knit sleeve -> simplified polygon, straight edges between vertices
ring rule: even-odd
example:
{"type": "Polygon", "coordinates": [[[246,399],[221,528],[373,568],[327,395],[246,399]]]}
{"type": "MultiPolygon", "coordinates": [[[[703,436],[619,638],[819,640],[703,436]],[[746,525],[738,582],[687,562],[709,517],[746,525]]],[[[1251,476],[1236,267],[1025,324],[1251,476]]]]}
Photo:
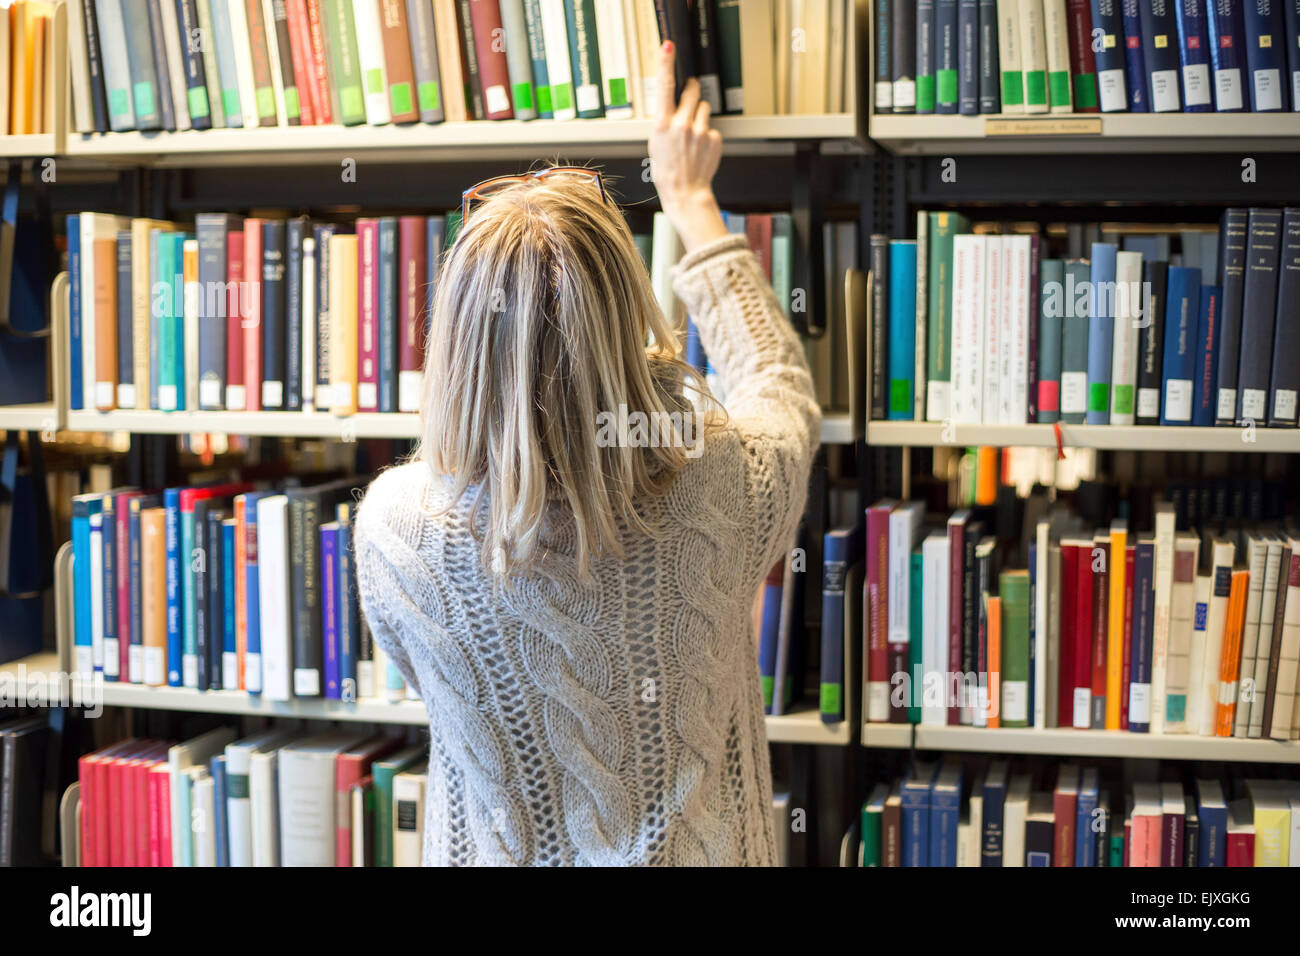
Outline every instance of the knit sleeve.
{"type": "Polygon", "coordinates": [[[714,241],[685,256],[674,271],[674,289],[693,318],[709,360],[721,380],[727,410],[744,448],[746,460],[746,516],[756,540],[751,571],[763,575],[790,546],[805,499],[811,460],[818,443],[821,415],[801,344],[744,236],[734,235],[714,241]]]}
{"type": "MultiPolygon", "coordinates": [[[[399,636],[403,622],[392,620],[392,615],[401,605],[396,599],[402,594],[391,567],[383,552],[381,541],[385,529],[375,527],[380,518],[374,506],[367,508],[364,501],[356,522],[354,550],[359,601],[363,617],[375,642],[383,649],[409,686],[423,699],[422,691],[408,652],[399,636]]],[[[375,677],[382,687],[386,677],[380,672],[375,677]]]]}

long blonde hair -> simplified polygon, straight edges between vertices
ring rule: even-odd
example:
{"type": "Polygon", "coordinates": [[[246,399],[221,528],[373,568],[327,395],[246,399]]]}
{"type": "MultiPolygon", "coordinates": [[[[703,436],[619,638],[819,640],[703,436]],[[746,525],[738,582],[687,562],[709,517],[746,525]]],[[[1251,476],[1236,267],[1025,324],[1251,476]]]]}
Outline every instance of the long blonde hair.
{"type": "Polygon", "coordinates": [[[482,518],[481,555],[485,568],[503,578],[528,569],[539,559],[547,510],[561,504],[572,517],[579,575],[587,576],[593,554],[623,556],[620,528],[651,531],[637,504],[666,490],[691,453],[680,441],[640,447],[598,440],[598,422],[624,405],[629,413],[694,414],[685,390],[695,389],[708,400],[704,383],[680,358],[679,336],[661,312],[622,212],[587,184],[533,180],[508,187],[476,207],[443,261],[434,297],[425,366],[420,455],[437,475],[451,476],[453,505],[474,485],[473,516],[482,518]]]}

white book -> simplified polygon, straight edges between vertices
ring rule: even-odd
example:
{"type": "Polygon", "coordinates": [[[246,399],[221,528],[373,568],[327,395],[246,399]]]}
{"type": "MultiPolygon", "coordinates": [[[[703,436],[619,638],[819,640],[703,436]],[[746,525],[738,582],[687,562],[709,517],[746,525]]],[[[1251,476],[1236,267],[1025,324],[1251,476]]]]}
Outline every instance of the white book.
{"type": "Polygon", "coordinates": [[[635,114],[633,103],[633,86],[629,61],[628,32],[624,17],[624,0],[595,0],[594,6],[596,21],[598,49],[606,119],[632,118],[635,114]]]}
{"type": "Polygon", "coordinates": [[[953,422],[978,424],[982,421],[984,354],[984,278],[987,260],[986,248],[988,237],[973,235],[956,235],[953,241],[953,283],[951,360],[952,364],[951,418],[953,422]]]}
{"type": "MultiPolygon", "coordinates": [[[[890,514],[889,527],[888,592],[888,642],[891,646],[890,660],[898,660],[901,651],[901,659],[906,662],[910,636],[910,568],[912,552],[918,543],[924,518],[925,506],[920,500],[900,503],[890,514]]],[[[911,681],[914,676],[909,673],[902,686],[912,693],[911,681]]],[[[885,720],[889,719],[887,706],[885,720]]],[[[892,684],[887,691],[892,694],[892,684]]]]}
{"type": "Polygon", "coordinates": [[[1201,734],[1202,712],[1207,709],[1206,689],[1203,685],[1206,670],[1209,611],[1213,591],[1212,576],[1197,574],[1195,586],[1195,597],[1196,605],[1188,661],[1188,680],[1186,694],[1186,723],[1184,733],[1201,734]]]}
{"type": "Polygon", "coordinates": [[[1176,514],[1172,504],[1162,503],[1156,507],[1154,518],[1155,543],[1153,576],[1154,583],[1152,657],[1151,678],[1151,713],[1149,729],[1150,734],[1164,733],[1166,711],[1166,685],[1170,639],[1176,514]]]}
{"type": "Polygon", "coordinates": [[[358,61],[363,81],[364,107],[367,123],[371,125],[385,125],[391,122],[392,116],[388,99],[389,87],[385,59],[378,0],[350,0],[354,19],[358,61]]]}
{"type": "MultiPolygon", "coordinates": [[[[316,344],[317,311],[316,306],[316,243],[314,238],[307,237],[303,239],[302,256],[302,287],[301,292],[302,314],[301,318],[302,332],[301,350],[303,367],[301,378],[302,407],[305,412],[315,410],[316,344]]],[[[400,403],[403,384],[402,376],[409,374],[399,372],[399,411],[410,411],[400,403]]]]}
{"type": "Polygon", "coordinates": [[[557,121],[574,120],[577,116],[574,95],[574,86],[563,0],[539,0],[549,82],[552,98],[553,118],[557,121]]]}
{"type": "Polygon", "coordinates": [[[1189,733],[1188,715],[1191,705],[1189,698],[1192,668],[1192,651],[1198,602],[1203,600],[1208,606],[1208,577],[1202,593],[1198,593],[1197,572],[1200,544],[1199,537],[1191,532],[1175,533],[1174,556],[1172,576],[1169,646],[1166,677],[1165,733],[1189,733]]]}
{"type": "Polygon", "coordinates": [[[279,748],[251,752],[249,758],[248,781],[252,855],[252,867],[276,867],[280,865],[279,813],[278,806],[278,756],[279,748]]]}
{"type": "Polygon", "coordinates": [[[923,578],[924,592],[922,638],[922,724],[930,726],[943,726],[947,724],[946,676],[948,669],[948,641],[949,547],[946,531],[935,531],[923,541],[923,578]]]}
{"type": "Polygon", "coordinates": [[[792,23],[804,30],[802,47],[792,43],[790,54],[790,92],[792,114],[820,115],[828,111],[827,103],[828,49],[831,43],[829,31],[829,0],[794,0],[792,23]]]}
{"type": "Polygon", "coordinates": [[[199,867],[216,867],[215,782],[206,767],[195,767],[188,771],[191,785],[191,834],[194,844],[194,866],[199,867]]]}
{"type": "Polygon", "coordinates": [[[1289,796],[1290,819],[1289,852],[1288,867],[1300,867],[1300,794],[1293,794],[1289,796]]]}
{"type": "MultiPolygon", "coordinates": [[[[628,61],[628,95],[632,104],[634,116],[638,118],[650,118],[644,94],[644,85],[646,64],[643,58],[644,41],[640,35],[639,19],[635,0],[620,0],[623,10],[624,38],[628,61]]],[[[651,51],[650,70],[657,69],[657,46],[651,51]]],[[[652,39],[657,42],[657,30],[652,39]]]]}
{"type": "Polygon", "coordinates": [[[109,662],[105,646],[104,613],[104,588],[102,532],[103,512],[95,511],[89,515],[90,569],[90,595],[92,650],[92,665],[94,671],[102,672],[105,677],[118,675],[119,659],[115,649],[109,662]]]}
{"type": "Polygon", "coordinates": [[[969,867],[975,865],[972,861],[972,831],[969,819],[969,807],[962,809],[957,829],[956,854],[956,864],[957,868],[969,867]]]}
{"type": "Polygon", "coordinates": [[[220,727],[187,741],[171,746],[168,751],[169,784],[172,842],[172,865],[179,868],[182,864],[182,839],[192,831],[190,821],[184,819],[180,795],[183,774],[194,767],[206,767],[211,758],[222,751],[233,738],[234,731],[227,727],[220,727]]]}
{"type": "MultiPolygon", "coordinates": [[[[277,125],[283,127],[288,125],[288,113],[284,92],[283,77],[276,32],[273,0],[261,0],[263,25],[266,37],[272,83],[272,93],[275,109],[277,125]]],[[[225,114],[220,108],[214,107],[213,114],[225,114]]],[[[300,95],[305,94],[302,90],[300,95]]]]}
{"type": "Polygon", "coordinates": [[[1036,688],[1041,689],[1035,695],[1031,726],[1040,729],[1047,728],[1047,695],[1045,690],[1048,686],[1048,611],[1050,592],[1048,574],[1051,532],[1051,522],[1044,517],[1038,521],[1035,527],[1035,581],[1033,614],[1034,618],[1034,680],[1036,688]]]}
{"type": "Polygon", "coordinates": [[[986,424],[997,424],[1000,419],[1003,321],[1004,245],[1002,236],[987,236],[985,246],[984,317],[982,422],[986,424]]]}
{"type": "Polygon", "coordinates": [[[293,698],[292,687],[293,655],[289,597],[288,498],[284,495],[275,495],[257,500],[258,539],[259,619],[261,642],[262,695],[269,700],[287,701],[293,698]]]}
{"type": "Polygon", "coordinates": [[[393,863],[394,867],[421,866],[422,858],[427,764],[422,761],[407,770],[397,774],[393,781],[393,804],[391,816],[393,831],[393,863]]]}
{"type": "Polygon", "coordinates": [[[1238,673],[1238,679],[1232,689],[1237,700],[1235,709],[1232,736],[1246,738],[1250,719],[1251,699],[1253,695],[1253,681],[1259,642],[1262,604],[1269,550],[1269,535],[1251,534],[1246,536],[1246,562],[1249,576],[1238,673]]]}
{"type": "Polygon", "coordinates": [[[1050,112],[1056,113],[1070,113],[1073,109],[1072,77],[1069,54],[1069,32],[1065,0],[1042,0],[1050,112]],[[1052,96],[1053,89],[1058,92],[1057,98],[1052,96]],[[1060,99],[1060,91],[1064,91],[1064,99],[1060,99]]]}
{"type": "Polygon", "coordinates": [[[680,239],[667,215],[657,211],[653,217],[651,272],[653,288],[663,314],[672,326],[678,327],[684,316],[683,307],[672,289],[672,269],[683,256],[683,247],[680,239]]]}
{"type": "Polygon", "coordinates": [[[976,780],[973,785],[972,792],[968,802],[969,816],[969,821],[971,828],[971,839],[973,846],[973,853],[972,862],[968,865],[979,868],[982,864],[982,847],[983,825],[982,805],[983,801],[982,790],[982,781],[976,780]]]}
{"type": "Polygon", "coordinates": [[[280,833],[280,866],[334,866],[336,862],[338,797],[336,787],[335,765],[337,754],[355,746],[365,739],[367,735],[344,731],[332,731],[289,744],[279,750],[278,777],[280,833]]]}
{"type": "Polygon", "coordinates": [[[281,728],[266,731],[226,745],[225,752],[228,785],[226,805],[229,866],[234,867],[253,866],[253,843],[252,804],[249,778],[251,759],[254,754],[273,751],[290,742],[294,736],[293,732],[281,728]]]}
{"type": "Polygon", "coordinates": [[[1025,867],[1025,833],[1029,810],[1031,780],[1028,774],[1016,774],[1011,777],[1004,804],[1002,866],[1007,867],[1025,867]]]}
{"type": "MultiPolygon", "coordinates": [[[[1280,648],[1276,687],[1268,689],[1273,701],[1272,722],[1269,735],[1271,739],[1285,740],[1291,738],[1297,698],[1297,678],[1300,673],[1300,539],[1291,538],[1289,543],[1292,553],[1289,567],[1285,572],[1286,587],[1283,630],[1280,648]]],[[[1279,600],[1282,599],[1282,580],[1279,584],[1279,600]]]]}
{"type": "MultiPolygon", "coordinates": [[[[1197,732],[1203,736],[1213,736],[1215,732],[1215,721],[1220,694],[1220,665],[1227,621],[1233,564],[1235,556],[1235,546],[1231,540],[1215,539],[1212,546],[1212,588],[1207,615],[1202,663],[1199,682],[1192,685],[1193,693],[1199,694],[1197,732]]],[[[1197,674],[1194,660],[1192,674],[1194,679],[1197,674]]]]}
{"type": "Polygon", "coordinates": [[[1247,735],[1250,739],[1262,737],[1263,716],[1269,691],[1268,674],[1275,618],[1279,599],[1285,600],[1285,583],[1282,578],[1282,559],[1286,541],[1280,537],[1275,537],[1268,541],[1261,600],[1260,621],[1256,652],[1256,659],[1252,680],[1247,735]]]}
{"type": "Polygon", "coordinates": [[[997,16],[998,65],[1001,81],[1000,88],[1003,92],[1001,107],[1003,113],[1026,113],[1024,98],[1024,80],[1022,54],[1022,40],[1020,34],[1020,7],[1022,0],[996,0],[997,16]],[[1005,94],[1008,83],[1012,84],[1012,88],[1019,90],[1018,102],[1013,95],[1010,102],[1005,94]]]}
{"type": "Polygon", "coordinates": [[[1140,312],[1142,307],[1142,254],[1135,252],[1118,252],[1116,259],[1116,275],[1114,305],[1110,424],[1115,425],[1133,425],[1135,421],[1136,386],[1138,362],[1140,312]]]}
{"type": "Polygon", "coordinates": [[[83,407],[87,410],[95,409],[101,404],[112,404],[97,402],[98,383],[96,379],[95,304],[96,277],[95,270],[94,239],[111,239],[116,241],[117,233],[130,228],[130,218],[106,214],[82,212],[79,217],[81,257],[81,338],[83,377],[83,407]]]}
{"type": "MultiPolygon", "coordinates": [[[[657,86],[658,56],[660,38],[654,5],[634,0],[625,0],[625,4],[632,6],[639,49],[640,73],[639,96],[635,97],[639,115],[644,118],[654,118],[657,114],[658,91],[657,86]]],[[[769,72],[769,84],[772,79],[769,72]]]]}
{"type": "Polygon", "coordinates": [[[1028,424],[1028,398],[1030,319],[1031,314],[1030,285],[1032,252],[1031,237],[1022,235],[1003,237],[1007,297],[1003,325],[1006,335],[1003,353],[1006,358],[1007,368],[1000,390],[1002,409],[1000,420],[1005,424],[1028,424]]]}
{"type": "Polygon", "coordinates": [[[244,130],[258,127],[260,120],[257,107],[255,76],[252,63],[251,45],[245,4],[239,0],[229,0],[227,5],[233,44],[234,61],[236,74],[235,78],[244,130]]]}
{"type": "Polygon", "coordinates": [[[1024,76],[1025,96],[1025,113],[1048,113],[1047,58],[1043,7],[1040,0],[1018,0],[1021,67],[1024,76]]]}
{"type": "MultiPolygon", "coordinates": [[[[67,3],[69,47],[68,52],[71,73],[70,77],[72,100],[72,117],[74,130],[81,133],[94,133],[94,121],[86,34],[81,3],[76,1],[67,3]]],[[[4,17],[3,38],[5,51],[9,50],[8,18],[4,17]]],[[[6,116],[3,128],[8,130],[8,122],[6,116]]]]}

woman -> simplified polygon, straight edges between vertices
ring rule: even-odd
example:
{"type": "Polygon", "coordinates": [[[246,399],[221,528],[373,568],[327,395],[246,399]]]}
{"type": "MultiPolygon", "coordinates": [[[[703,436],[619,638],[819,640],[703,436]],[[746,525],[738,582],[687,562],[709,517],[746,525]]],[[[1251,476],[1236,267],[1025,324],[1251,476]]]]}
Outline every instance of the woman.
{"type": "Polygon", "coordinates": [[[424,440],[415,461],[386,470],[371,485],[359,512],[356,539],[360,598],[371,632],[427,706],[431,737],[423,853],[424,864],[598,865],[647,864],[771,865],[776,861],[769,764],[750,608],[757,587],[794,538],[821,419],[800,344],[743,236],[728,235],[711,189],[722,145],[693,79],[674,103],[672,44],[661,50],[658,117],[648,146],[657,192],[686,249],[673,280],[726,391],[729,416],[692,416],[693,387],[623,218],[599,185],[576,174],[547,176],[466,192],[478,202],[447,257],[433,303],[422,415],[424,440]],[[635,426],[637,415],[683,424],[661,442],[635,426]]]}

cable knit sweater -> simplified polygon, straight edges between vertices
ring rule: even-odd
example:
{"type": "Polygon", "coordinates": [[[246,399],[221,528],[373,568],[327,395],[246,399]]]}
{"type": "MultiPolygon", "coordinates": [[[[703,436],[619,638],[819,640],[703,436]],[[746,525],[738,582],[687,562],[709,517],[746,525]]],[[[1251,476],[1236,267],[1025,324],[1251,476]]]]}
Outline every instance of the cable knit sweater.
{"type": "Polygon", "coordinates": [[[768,570],[790,545],[803,505],[821,418],[801,346],[743,236],[726,236],[682,259],[672,279],[724,384],[729,421],[677,475],[669,489],[642,509],[659,529],[653,536],[626,534],[624,560],[595,558],[590,584],[575,576],[572,529],[560,514],[550,525],[546,556],[535,571],[510,590],[497,589],[481,564],[466,505],[435,514],[447,501],[448,484],[421,461],[390,468],[373,481],[359,510],[355,543],[361,604],[372,633],[422,699],[431,725],[422,862],[428,865],[774,865],[776,858],[769,765],[751,610],[753,596],[768,570]]]}

